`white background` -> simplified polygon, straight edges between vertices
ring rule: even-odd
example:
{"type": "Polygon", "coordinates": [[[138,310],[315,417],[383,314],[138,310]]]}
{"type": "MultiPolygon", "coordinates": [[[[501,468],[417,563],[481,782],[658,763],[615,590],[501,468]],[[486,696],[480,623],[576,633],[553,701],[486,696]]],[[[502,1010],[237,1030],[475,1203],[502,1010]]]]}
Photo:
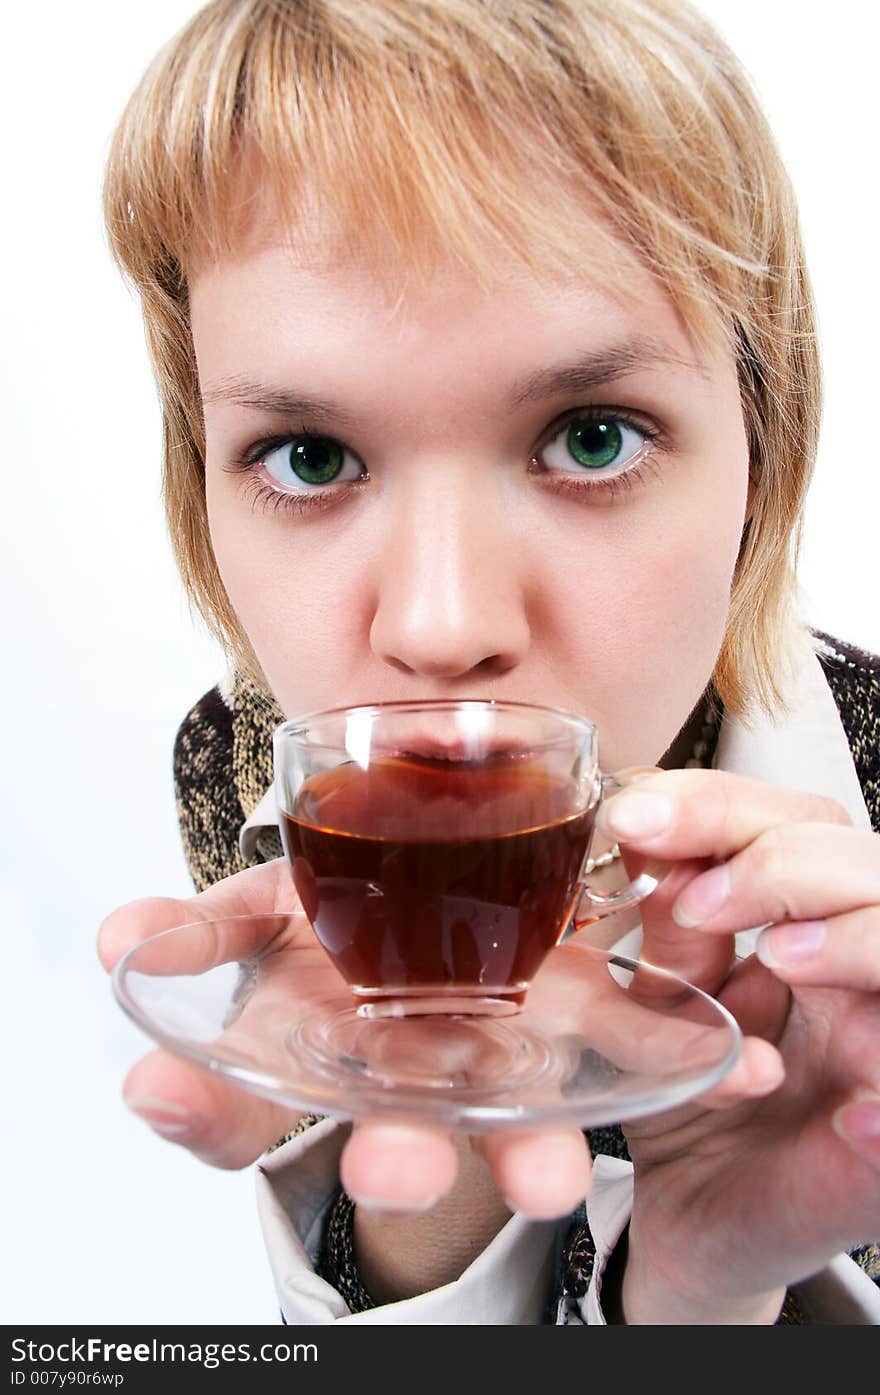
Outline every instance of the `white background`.
{"type": "MultiPolygon", "coordinates": [[[[8,8],[0,102],[4,180],[2,259],[4,424],[2,538],[4,621],[3,805],[2,1122],[3,1202],[0,1320],[7,1322],[273,1322],[278,1314],[254,1215],[252,1175],[215,1173],[152,1134],[119,1103],[119,1084],[147,1044],[116,1009],[92,948],[97,924],[112,906],[145,894],[187,895],[191,889],[178,843],[170,767],[172,737],[185,710],[222,672],[221,655],[188,614],[165,538],[159,498],[159,424],[137,307],[109,260],[100,223],[99,186],[109,135],[125,100],[153,52],[194,10],[188,0],[122,6],[115,0],[50,1],[8,8]]],[[[876,424],[878,367],[875,7],[860,0],[704,0],[757,81],[799,192],[819,304],[827,375],[827,410],[818,474],[810,506],[803,572],[809,619],[838,635],[880,652],[876,551],[880,461],[876,424]]]]}

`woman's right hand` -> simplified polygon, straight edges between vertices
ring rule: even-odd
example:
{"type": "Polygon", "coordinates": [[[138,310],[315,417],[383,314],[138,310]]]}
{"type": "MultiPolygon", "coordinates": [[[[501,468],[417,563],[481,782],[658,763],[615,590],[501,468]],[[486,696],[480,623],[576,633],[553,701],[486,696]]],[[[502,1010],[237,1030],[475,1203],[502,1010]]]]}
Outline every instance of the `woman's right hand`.
{"type": "MultiPolygon", "coordinates": [[[[249,1165],[295,1126],[298,1117],[286,1107],[266,1101],[166,1051],[156,1049],[132,1068],[123,1087],[124,1101],[160,1135],[184,1147],[206,1163],[231,1170],[249,1165]]],[[[432,1126],[374,1122],[357,1123],[344,1149],[341,1165],[342,1184],[366,1211],[416,1215],[444,1197],[454,1200],[460,1162],[469,1152],[446,1131],[432,1126]]],[[[492,1135],[473,1142],[488,1163],[494,1182],[494,1199],[483,1194],[478,1204],[497,1213],[497,1197],[529,1216],[543,1218],[566,1215],[587,1195],[590,1179],[590,1157],[581,1131],[574,1128],[492,1135]]],[[[300,908],[285,860],[279,859],[235,874],[191,899],[150,898],[131,902],[110,914],[100,928],[98,945],[101,963],[109,972],[123,954],[146,939],[172,927],[199,920],[289,912],[300,908]]],[[[303,949],[302,969],[327,975],[331,985],[339,987],[335,971],[304,920],[292,919],[292,935],[304,937],[290,948],[303,949]]],[[[231,961],[253,952],[253,944],[226,943],[223,957],[231,961]]],[[[469,1229],[477,1223],[470,1196],[460,1199],[469,1229]]],[[[464,1166],[463,1186],[472,1193],[474,1169],[464,1166]]]]}

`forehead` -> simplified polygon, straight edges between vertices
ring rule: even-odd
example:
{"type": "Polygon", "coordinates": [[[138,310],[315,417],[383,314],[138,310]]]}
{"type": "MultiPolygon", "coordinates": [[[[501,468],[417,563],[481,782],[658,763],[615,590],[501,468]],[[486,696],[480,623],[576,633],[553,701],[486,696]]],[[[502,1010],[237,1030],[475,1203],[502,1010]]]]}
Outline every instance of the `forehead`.
{"type": "Polygon", "coordinates": [[[189,277],[191,315],[198,358],[215,357],[224,345],[233,356],[266,355],[272,343],[312,343],[335,332],[355,336],[379,333],[400,343],[438,348],[449,336],[480,333],[486,340],[543,354],[552,350],[555,327],[565,324],[588,342],[634,337],[662,341],[673,353],[691,358],[703,356],[693,334],[664,286],[600,220],[579,209],[582,264],[566,270],[524,266],[519,258],[494,255],[476,268],[435,247],[425,247],[420,258],[403,258],[389,242],[378,264],[370,239],[357,240],[335,225],[331,216],[311,200],[296,223],[264,207],[230,248],[192,261],[189,277]]]}

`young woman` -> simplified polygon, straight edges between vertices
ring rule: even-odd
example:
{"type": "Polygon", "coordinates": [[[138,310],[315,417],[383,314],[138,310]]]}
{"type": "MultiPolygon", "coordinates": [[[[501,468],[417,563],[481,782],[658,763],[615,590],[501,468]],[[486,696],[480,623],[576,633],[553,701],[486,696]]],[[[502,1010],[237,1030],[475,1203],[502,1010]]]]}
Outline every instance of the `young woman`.
{"type": "MultiPolygon", "coordinates": [[[[190,903],[149,900],[116,910],[101,929],[105,964],[143,937],[194,917],[289,908],[293,895],[271,808],[271,730],[283,717],[318,708],[407,698],[476,697],[538,702],[589,714],[600,727],[604,768],[656,767],[605,806],[602,845],[668,861],[672,873],[643,909],[644,953],[721,998],[747,1035],[742,1063],[707,1100],[612,1131],[547,1130],[460,1141],[429,1127],[308,1123],[263,1161],[259,1175],[265,1229],[286,1321],[772,1323],[779,1320],[877,1321],[880,1137],[878,977],[880,772],[877,660],[809,631],[793,608],[795,547],[818,429],[819,379],[811,301],[790,187],[738,64],[701,17],[675,0],[299,0],[214,0],[155,61],[123,117],[110,160],[105,204],[114,251],[140,292],[163,404],[168,515],[184,581],[232,658],[231,679],[192,709],[176,751],[181,828],[199,895],[190,903]]],[[[131,1072],[125,1099],[157,1129],[217,1166],[243,1167],[296,1125],[287,1115],[159,1051],[131,1072]]]]}

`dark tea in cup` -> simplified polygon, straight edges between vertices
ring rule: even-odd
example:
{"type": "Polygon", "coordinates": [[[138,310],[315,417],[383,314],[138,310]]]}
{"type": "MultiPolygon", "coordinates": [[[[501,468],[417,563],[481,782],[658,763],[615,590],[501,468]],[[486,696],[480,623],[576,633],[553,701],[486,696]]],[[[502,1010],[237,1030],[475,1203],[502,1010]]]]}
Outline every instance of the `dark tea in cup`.
{"type": "Polygon", "coordinates": [[[566,929],[581,892],[580,876],[592,837],[596,806],[573,809],[572,783],[548,772],[540,761],[519,753],[475,761],[406,756],[380,758],[364,768],[353,760],[307,778],[298,791],[292,812],[281,812],[282,837],[300,899],[319,939],[360,1002],[386,997],[389,983],[403,997],[430,997],[450,991],[515,1007],[522,1000],[535,971],[566,929]]]}
{"type": "Polygon", "coordinates": [[[589,719],[553,708],[507,702],[439,700],[335,709],[286,722],[274,734],[276,793],[283,844],[299,897],[317,937],[353,993],[361,1016],[396,1016],[434,1013],[505,1014],[518,1012],[537,969],[584,905],[589,920],[636,903],[656,887],[659,879],[647,871],[621,891],[606,896],[586,884],[584,871],[601,797],[615,782],[598,769],[598,731],[589,719]]]}

